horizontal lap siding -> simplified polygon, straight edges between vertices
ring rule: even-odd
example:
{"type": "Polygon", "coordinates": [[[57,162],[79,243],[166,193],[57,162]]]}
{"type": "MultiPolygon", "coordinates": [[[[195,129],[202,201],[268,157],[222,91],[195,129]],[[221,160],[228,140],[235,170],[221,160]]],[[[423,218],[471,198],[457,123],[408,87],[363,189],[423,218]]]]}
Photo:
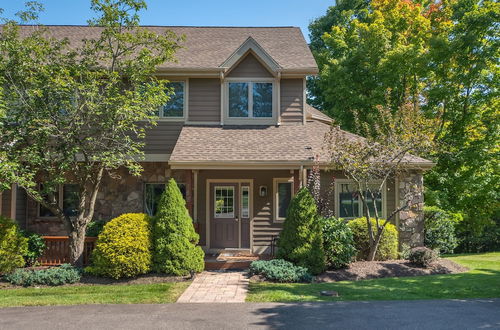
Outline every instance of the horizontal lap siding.
{"type": "Polygon", "coordinates": [[[222,170],[200,170],[198,180],[198,194],[197,198],[198,212],[198,221],[201,225],[201,233],[200,244],[205,245],[206,228],[208,224],[206,221],[207,217],[206,200],[206,185],[207,179],[253,179],[253,245],[254,251],[261,253],[269,253],[272,237],[279,234],[282,228],[282,222],[273,222],[273,178],[282,178],[291,177],[290,170],[222,170]],[[267,186],[268,192],[267,197],[259,197],[259,186],[267,186]]]}
{"type": "Polygon", "coordinates": [[[202,122],[220,122],[221,92],[220,93],[221,85],[219,79],[189,79],[189,97],[188,108],[189,106],[188,115],[189,121],[202,122]]]}
{"type": "Polygon", "coordinates": [[[234,67],[227,76],[230,77],[257,78],[272,77],[272,75],[259,61],[254,55],[250,53],[242,60],[238,63],[236,67],[234,67]]]}
{"type": "Polygon", "coordinates": [[[156,126],[153,127],[146,130],[145,145],[144,150],[146,154],[171,154],[175,145],[177,141],[182,128],[183,122],[178,122],[158,121],[156,126]]]}
{"type": "Polygon", "coordinates": [[[304,92],[303,79],[282,79],[280,83],[281,88],[280,93],[281,97],[280,102],[281,119],[282,123],[303,123],[303,110],[304,92]]]}

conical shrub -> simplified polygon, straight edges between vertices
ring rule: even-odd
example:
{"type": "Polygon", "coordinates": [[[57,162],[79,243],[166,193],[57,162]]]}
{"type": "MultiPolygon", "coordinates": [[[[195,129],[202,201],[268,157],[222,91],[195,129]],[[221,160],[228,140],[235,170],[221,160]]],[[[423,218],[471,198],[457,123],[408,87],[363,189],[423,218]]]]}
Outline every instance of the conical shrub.
{"type": "Polygon", "coordinates": [[[311,273],[318,274],[325,270],[325,256],[323,246],[322,230],[317,212],[317,208],[314,199],[307,188],[302,188],[294,197],[291,202],[287,212],[287,216],[278,242],[278,257],[292,262],[300,266],[308,268],[311,273]]]}
{"type": "Polygon", "coordinates": [[[175,275],[186,275],[192,272],[201,272],[204,268],[204,252],[197,244],[199,240],[199,236],[195,231],[184,200],[180,191],[174,179],[170,179],[167,184],[166,190],[161,197],[156,215],[153,222],[153,271],[175,275]]]}

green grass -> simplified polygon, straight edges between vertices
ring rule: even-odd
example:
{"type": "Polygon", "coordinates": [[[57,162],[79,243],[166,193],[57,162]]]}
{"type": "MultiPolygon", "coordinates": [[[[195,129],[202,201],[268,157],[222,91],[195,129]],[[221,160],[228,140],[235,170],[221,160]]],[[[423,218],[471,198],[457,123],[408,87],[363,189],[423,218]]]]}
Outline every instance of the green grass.
{"type": "Polygon", "coordinates": [[[387,278],[370,280],[354,281],[345,281],[333,283],[295,284],[261,283],[250,283],[250,293],[247,297],[247,302],[284,302],[317,301],[366,300],[394,300],[482,298],[500,297],[500,252],[476,254],[451,256],[447,258],[467,267],[471,270],[465,273],[442,275],[436,275],[413,277],[387,278]],[[340,297],[325,297],[318,294],[323,290],[331,290],[339,292],[340,297]]]}
{"type": "Polygon", "coordinates": [[[168,303],[175,302],[185,289],[189,286],[190,282],[168,282],[170,283],[150,284],[116,285],[98,285],[76,286],[54,287],[30,288],[8,289],[0,290],[0,307],[15,306],[63,305],[90,304],[128,304],[151,303],[168,303]]]}

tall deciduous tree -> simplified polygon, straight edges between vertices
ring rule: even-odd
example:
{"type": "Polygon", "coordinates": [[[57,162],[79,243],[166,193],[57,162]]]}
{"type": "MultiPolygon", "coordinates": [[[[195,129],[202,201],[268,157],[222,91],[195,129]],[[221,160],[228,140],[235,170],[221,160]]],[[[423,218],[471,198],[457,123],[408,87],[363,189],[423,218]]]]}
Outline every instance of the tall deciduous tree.
{"type": "Polygon", "coordinates": [[[421,203],[423,199],[423,187],[416,185],[410,185],[399,197],[405,202],[396,204],[395,210],[387,210],[387,217],[382,220],[382,212],[377,203],[377,199],[383,195],[383,190],[388,180],[397,177],[404,177],[413,168],[408,165],[414,160],[412,154],[418,154],[428,151],[434,147],[433,121],[424,118],[420,110],[415,108],[412,103],[405,103],[398,111],[393,113],[390,108],[379,106],[375,111],[380,121],[374,128],[366,124],[361,124],[360,130],[364,132],[365,138],[347,135],[337,126],[332,126],[331,130],[325,140],[332,168],[342,170],[355,184],[355,192],[359,197],[363,206],[364,217],[366,217],[370,249],[367,260],[374,260],[382,235],[387,224],[392,221],[400,211],[421,207],[421,203]],[[371,218],[375,218],[375,229],[372,225],[371,218]]]}
{"type": "Polygon", "coordinates": [[[441,118],[435,138],[440,146],[431,156],[438,165],[426,175],[427,201],[448,210],[465,214],[463,225],[479,231],[500,208],[499,199],[500,188],[498,146],[500,141],[498,87],[499,29],[500,3],[489,0],[445,0],[437,1],[415,0],[372,0],[366,1],[341,2],[328,10],[327,14],[311,23],[311,47],[320,67],[320,77],[309,83],[310,101],[337,120],[340,125],[352,131],[356,131],[354,112],[359,114],[359,119],[373,126],[379,121],[374,106],[383,105],[397,112],[402,101],[409,99],[418,104],[429,118],[441,118]],[[389,99],[384,96],[387,90],[391,91],[389,99]]]}
{"type": "MultiPolygon", "coordinates": [[[[121,167],[128,168],[133,175],[140,175],[141,167],[137,161],[141,159],[145,127],[154,123],[157,109],[168,100],[169,92],[164,80],[157,79],[154,74],[158,65],[173,60],[180,39],[171,32],[157,34],[139,26],[138,12],[146,7],[144,0],[91,0],[91,7],[97,14],[96,18],[89,21],[90,29],[99,31],[96,38],[88,37],[77,44],[51,37],[50,30],[38,25],[20,27],[16,22],[10,21],[2,27],[0,39],[0,75],[3,80],[2,102],[5,112],[0,124],[0,152],[12,166],[0,169],[4,172],[3,177],[18,184],[27,191],[28,195],[47,208],[67,225],[70,236],[70,259],[73,264],[81,265],[86,226],[92,219],[97,196],[104,176],[121,167]],[[79,201],[75,214],[64,213],[56,196],[59,186],[68,181],[77,184],[79,201]]],[[[19,15],[24,19],[35,18],[39,8],[30,3],[30,10],[19,15]]]]}

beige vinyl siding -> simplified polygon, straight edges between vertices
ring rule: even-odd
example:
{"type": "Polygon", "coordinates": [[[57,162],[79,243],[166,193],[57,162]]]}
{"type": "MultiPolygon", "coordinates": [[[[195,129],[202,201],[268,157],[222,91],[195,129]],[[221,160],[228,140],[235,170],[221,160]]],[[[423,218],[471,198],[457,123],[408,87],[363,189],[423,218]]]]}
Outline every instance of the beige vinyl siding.
{"type": "Polygon", "coordinates": [[[221,85],[219,79],[212,79],[194,78],[189,80],[189,85],[188,120],[195,122],[220,122],[221,91],[220,93],[221,85]]]}
{"type": "Polygon", "coordinates": [[[303,84],[303,79],[282,79],[280,83],[281,87],[280,93],[281,97],[280,101],[281,121],[283,123],[303,123],[303,99],[304,95],[303,84]]]}
{"type": "Polygon", "coordinates": [[[250,78],[255,78],[272,77],[272,75],[259,61],[251,52],[246,57],[237,64],[229,73],[226,77],[250,78]]]}
{"type": "Polygon", "coordinates": [[[176,122],[162,121],[158,121],[156,126],[146,129],[145,145],[144,150],[146,154],[171,154],[179,136],[182,128],[183,124],[182,122],[176,122]]]}

